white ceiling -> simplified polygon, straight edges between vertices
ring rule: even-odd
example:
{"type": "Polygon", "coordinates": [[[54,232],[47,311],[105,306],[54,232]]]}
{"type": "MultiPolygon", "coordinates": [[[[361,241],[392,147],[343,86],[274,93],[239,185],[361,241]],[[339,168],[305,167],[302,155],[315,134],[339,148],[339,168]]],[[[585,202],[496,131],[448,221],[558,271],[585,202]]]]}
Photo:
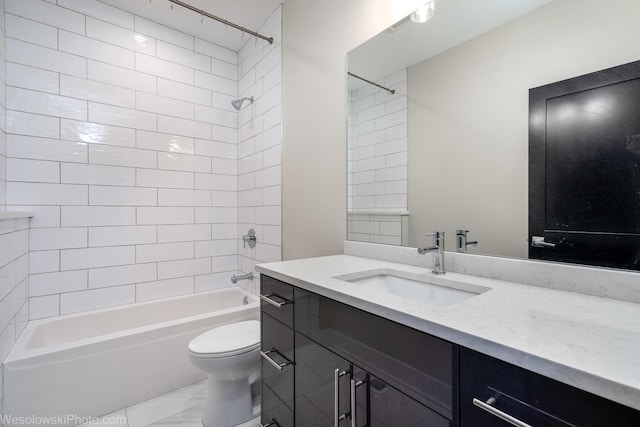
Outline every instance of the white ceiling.
{"type": "MultiPolygon", "coordinates": [[[[99,0],[105,3],[145,18],[213,43],[238,51],[250,36],[235,29],[213,20],[177,5],[173,5],[167,0],[99,0]]],[[[259,33],[258,29],[284,0],[181,0],[184,2],[204,11],[259,33]]],[[[263,34],[268,37],[274,36],[270,34],[263,34]]]]}
{"type": "MultiPolygon", "coordinates": [[[[350,52],[348,56],[348,65],[349,71],[366,78],[375,81],[394,72],[418,63],[496,28],[554,0],[435,0],[435,14],[431,20],[423,24],[415,24],[407,17],[350,52]]],[[[357,79],[349,78],[349,90],[353,91],[366,84],[357,79]]]]}

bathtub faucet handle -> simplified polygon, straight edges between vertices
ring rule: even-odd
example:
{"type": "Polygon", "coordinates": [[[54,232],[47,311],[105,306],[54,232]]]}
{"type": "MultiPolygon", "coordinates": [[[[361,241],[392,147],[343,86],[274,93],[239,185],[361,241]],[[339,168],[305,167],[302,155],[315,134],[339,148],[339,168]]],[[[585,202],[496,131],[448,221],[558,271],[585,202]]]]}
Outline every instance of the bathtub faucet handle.
{"type": "Polygon", "coordinates": [[[251,228],[250,230],[249,228],[247,235],[242,235],[242,239],[244,243],[243,247],[247,248],[246,247],[247,242],[248,243],[250,248],[254,248],[256,245],[256,235],[255,230],[251,228]]]}

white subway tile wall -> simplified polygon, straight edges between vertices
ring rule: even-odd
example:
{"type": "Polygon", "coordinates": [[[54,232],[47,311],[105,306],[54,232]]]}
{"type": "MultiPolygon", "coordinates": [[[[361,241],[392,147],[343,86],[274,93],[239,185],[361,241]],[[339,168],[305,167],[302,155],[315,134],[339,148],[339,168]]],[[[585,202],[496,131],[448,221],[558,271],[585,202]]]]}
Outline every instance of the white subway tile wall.
{"type": "MultiPolygon", "coordinates": [[[[6,48],[5,37],[7,26],[5,19],[0,19],[0,211],[5,210],[6,196],[6,129],[6,91],[7,71],[5,66],[6,48]]],[[[4,17],[4,1],[0,1],[0,17],[4,17]]],[[[1,409],[2,396],[0,393],[0,407],[1,409]]],[[[0,348],[1,346],[1,337],[0,339],[0,348]]],[[[0,356],[0,361],[3,359],[0,356]]],[[[1,224],[0,228],[3,228],[1,224]]]]}
{"type": "Polygon", "coordinates": [[[407,211],[407,70],[403,69],[377,81],[379,84],[395,90],[394,94],[367,84],[349,93],[348,140],[348,208],[350,212],[365,211],[407,211]]]}
{"type": "MultiPolygon", "coordinates": [[[[14,245],[0,244],[0,304],[0,361],[26,321],[230,286],[233,273],[252,271],[256,262],[280,260],[281,28],[281,8],[277,9],[259,30],[275,37],[274,45],[250,37],[238,53],[93,0],[3,0],[0,5],[6,5],[6,44],[0,43],[7,70],[0,73],[0,114],[7,117],[0,127],[0,208],[35,211],[29,236],[28,220],[18,220],[1,237],[14,245]],[[241,237],[250,228],[256,229],[259,243],[255,249],[243,248],[241,237]],[[255,103],[236,112],[230,101],[242,96],[255,96],[255,103]],[[239,155],[239,143],[250,150],[239,155]]],[[[257,281],[238,284],[255,293],[257,281]]]]}
{"type": "Polygon", "coordinates": [[[29,315],[28,289],[29,285],[29,218],[9,219],[0,220],[0,361],[4,360],[15,341],[26,325],[29,315]]]}
{"type": "Polygon", "coordinates": [[[394,94],[374,86],[366,84],[356,90],[349,93],[348,139],[348,240],[389,244],[401,244],[402,236],[402,214],[407,212],[407,70],[404,69],[378,80],[378,84],[395,90],[394,94]]]}
{"type": "MultiPolygon", "coordinates": [[[[258,31],[275,37],[272,45],[251,40],[242,47],[238,55],[238,97],[255,97],[253,105],[245,102],[238,115],[238,182],[237,203],[238,235],[245,235],[251,227],[255,230],[257,239],[256,248],[252,248],[237,240],[237,250],[240,255],[239,269],[244,272],[254,271],[255,263],[281,261],[281,209],[280,205],[281,183],[281,157],[272,153],[270,149],[279,150],[281,145],[281,106],[282,102],[281,59],[281,10],[279,7],[258,31]]],[[[259,281],[238,281],[239,285],[255,293],[259,281]]],[[[232,249],[216,245],[212,250],[222,256],[228,255],[232,249]]],[[[234,171],[230,165],[214,160],[214,164],[225,170],[234,171]]],[[[214,190],[225,190],[220,187],[221,182],[214,182],[214,190]]],[[[225,130],[214,126],[214,133],[225,130]]],[[[211,234],[216,235],[218,230],[214,229],[211,234]]],[[[232,203],[234,199],[228,199],[227,203],[232,203]]]]}
{"type": "Polygon", "coordinates": [[[349,213],[347,216],[347,239],[351,241],[355,241],[372,243],[398,245],[406,244],[408,229],[408,219],[407,215],[390,213],[386,214],[365,214],[349,213]]]}

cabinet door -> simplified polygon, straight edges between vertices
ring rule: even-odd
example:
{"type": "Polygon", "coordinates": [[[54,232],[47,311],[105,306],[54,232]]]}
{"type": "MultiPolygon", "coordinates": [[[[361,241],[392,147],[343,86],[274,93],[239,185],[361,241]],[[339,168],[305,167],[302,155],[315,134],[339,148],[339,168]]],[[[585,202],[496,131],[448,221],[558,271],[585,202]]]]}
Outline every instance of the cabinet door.
{"type": "MultiPolygon", "coordinates": [[[[295,338],[296,347],[295,384],[295,426],[310,427],[334,427],[338,418],[337,425],[341,427],[351,426],[350,407],[350,382],[352,378],[352,367],[349,362],[297,332],[295,338]]],[[[366,426],[366,419],[362,418],[357,426],[366,426]]]]}
{"type": "Polygon", "coordinates": [[[328,349],[355,364],[406,395],[411,396],[420,403],[446,418],[456,423],[458,414],[457,373],[457,347],[445,341],[389,320],[299,288],[294,289],[295,314],[295,330],[328,349]]]}
{"type": "Polygon", "coordinates": [[[506,427],[513,425],[500,418],[501,414],[506,414],[532,426],[539,427],[606,427],[635,427],[640,426],[640,412],[532,372],[467,349],[461,349],[460,357],[461,409],[461,425],[465,427],[506,427]]]}
{"type": "Polygon", "coordinates": [[[420,403],[377,378],[373,376],[369,375],[367,387],[369,387],[369,405],[370,427],[377,427],[450,427],[450,421],[436,413],[420,403]]]}

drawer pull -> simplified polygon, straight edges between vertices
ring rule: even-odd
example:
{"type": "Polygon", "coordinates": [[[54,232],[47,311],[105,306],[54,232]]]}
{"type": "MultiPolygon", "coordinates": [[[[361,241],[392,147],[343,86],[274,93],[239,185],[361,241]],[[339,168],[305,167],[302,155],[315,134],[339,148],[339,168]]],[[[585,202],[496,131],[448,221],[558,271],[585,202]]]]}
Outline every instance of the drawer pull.
{"type": "Polygon", "coordinates": [[[485,402],[476,398],[473,398],[473,404],[478,407],[487,412],[509,423],[514,426],[519,427],[532,427],[532,426],[492,406],[491,406],[496,400],[493,396],[485,402]]]}
{"type": "Polygon", "coordinates": [[[368,381],[368,377],[366,379],[358,381],[354,379],[350,379],[350,388],[351,396],[350,394],[351,416],[351,423],[352,427],[356,427],[356,403],[357,405],[356,398],[356,389],[364,384],[368,381]]]}
{"type": "Polygon", "coordinates": [[[280,427],[279,423],[277,422],[275,418],[272,418],[271,422],[270,422],[267,424],[260,424],[261,427],[271,427],[275,426],[276,427],[280,427]]]}
{"type": "Polygon", "coordinates": [[[260,295],[260,299],[280,309],[281,307],[285,305],[293,303],[292,302],[274,293],[267,295],[260,295]],[[283,300],[283,302],[278,302],[270,298],[277,297],[283,300]]]}
{"type": "Polygon", "coordinates": [[[293,362],[291,361],[275,349],[272,349],[266,352],[260,351],[260,355],[273,366],[278,370],[281,371],[287,366],[293,364],[293,362]],[[286,359],[286,363],[278,363],[268,355],[272,353],[278,354],[281,358],[286,359]]]}

